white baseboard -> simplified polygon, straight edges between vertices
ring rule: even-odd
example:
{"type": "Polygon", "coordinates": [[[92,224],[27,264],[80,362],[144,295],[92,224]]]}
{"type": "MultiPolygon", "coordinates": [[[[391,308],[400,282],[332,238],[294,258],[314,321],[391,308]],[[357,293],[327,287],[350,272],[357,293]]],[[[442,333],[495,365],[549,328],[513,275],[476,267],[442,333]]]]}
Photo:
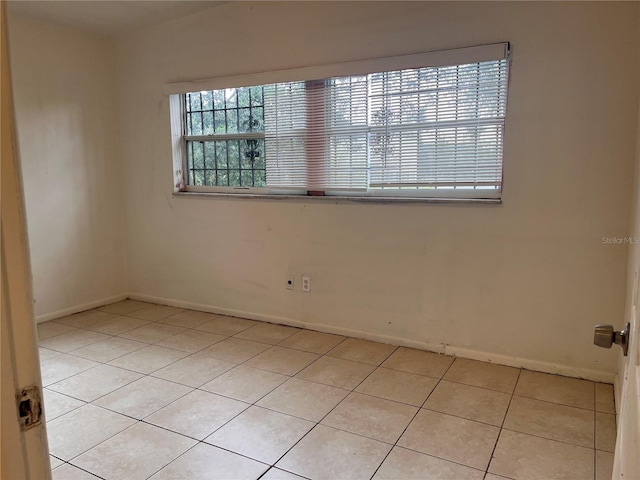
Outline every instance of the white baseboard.
{"type": "Polygon", "coordinates": [[[305,328],[322,332],[336,334],[435,352],[465,358],[542,372],[590,380],[600,382],[613,383],[616,377],[615,373],[575,367],[537,360],[510,356],[439,343],[424,342],[398,337],[318,323],[304,322],[286,317],[268,315],[200,304],[190,302],[132,293],[128,297],[135,300],[190,309],[199,311],[245,318],[273,323],[305,328]]]}
{"type": "Polygon", "coordinates": [[[459,347],[448,345],[445,350],[446,354],[470,359],[477,360],[541,372],[554,374],[576,378],[580,378],[597,382],[613,383],[616,377],[616,373],[569,366],[538,360],[516,357],[475,350],[463,347],[459,347]]]}
{"type": "Polygon", "coordinates": [[[130,296],[125,293],[117,295],[71,307],[35,317],[36,323],[41,323],[70,315],[106,305],[112,303],[123,300],[130,296]]]}

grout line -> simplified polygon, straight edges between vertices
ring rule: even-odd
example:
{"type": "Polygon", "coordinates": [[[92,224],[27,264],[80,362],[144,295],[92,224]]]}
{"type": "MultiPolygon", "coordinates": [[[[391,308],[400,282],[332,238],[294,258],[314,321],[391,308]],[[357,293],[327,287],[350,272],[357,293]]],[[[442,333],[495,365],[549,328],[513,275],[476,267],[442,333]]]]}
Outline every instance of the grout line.
{"type": "Polygon", "coordinates": [[[519,369],[517,377],[506,409],[503,417],[501,425],[499,427],[500,429],[497,436],[490,456],[489,461],[485,469],[485,476],[489,473],[489,469],[495,454],[499,440],[501,436],[504,429],[504,425],[515,394],[516,389],[522,373],[522,369],[519,369]]]}
{"type": "Polygon", "coordinates": [[[256,480],[261,480],[272,470],[279,470],[301,478],[305,480],[313,480],[309,477],[307,477],[298,473],[295,473],[282,467],[277,467],[274,465],[269,465],[269,468],[256,480]]]}
{"type": "MultiPolygon", "coordinates": [[[[45,423],[48,423],[64,416],[71,412],[76,410],[90,403],[83,400],[78,399],[75,397],[52,390],[47,387],[43,387],[43,391],[47,390],[54,393],[82,402],[83,404],[75,407],[68,411],[53,418],[47,418],[45,423]]],[[[46,404],[45,407],[45,418],[47,413],[46,410],[46,404]]]]}
{"type": "Polygon", "coordinates": [[[476,423],[487,426],[500,429],[501,427],[498,425],[489,423],[466,417],[462,417],[462,416],[437,410],[434,410],[430,408],[425,407],[421,407],[420,410],[425,410],[430,412],[439,414],[451,417],[456,418],[470,422],[476,423]]]}
{"type": "MultiPolygon", "coordinates": [[[[182,457],[201,443],[203,442],[199,441],[196,441],[196,443],[181,454],[179,455],[168,463],[157,470],[153,471],[150,475],[147,476],[147,479],[151,478],[161,470],[169,466],[180,458],[182,457]]],[[[147,424],[155,427],[162,428],[152,424],[147,424]]],[[[172,433],[177,433],[170,430],[164,429],[172,433]]],[[[141,420],[140,422],[142,423],[146,423],[141,420]]]]}
{"type": "Polygon", "coordinates": [[[514,393],[513,396],[515,397],[522,398],[535,401],[540,402],[547,404],[552,405],[571,408],[583,411],[598,413],[605,413],[603,412],[599,412],[593,409],[582,407],[574,405],[570,405],[566,403],[560,403],[548,400],[540,399],[541,398],[530,397],[522,395],[518,395],[514,393]]]}
{"type": "MultiPolygon", "coordinates": [[[[92,476],[102,480],[106,480],[102,477],[83,468],[69,462],[66,462],[64,463],[80,470],[89,474],[92,476]]],[[[62,466],[61,464],[59,467],[62,466]]]]}
{"type": "MultiPolygon", "coordinates": [[[[422,452],[409,447],[398,445],[393,445],[392,451],[396,448],[413,452],[425,456],[433,458],[464,467],[468,469],[474,470],[484,475],[485,471],[476,467],[472,467],[466,464],[461,463],[457,461],[442,457],[432,454],[422,452]]],[[[376,473],[382,465],[383,461],[379,466],[376,473]]],[[[389,453],[387,456],[391,454],[389,453]]]]}
{"type": "MultiPolygon", "coordinates": [[[[360,391],[354,390],[349,393],[353,393],[376,399],[395,403],[401,405],[408,406],[413,408],[417,408],[419,410],[423,408],[419,405],[412,404],[380,396],[360,391]]],[[[339,388],[338,386],[333,388],[339,388]]],[[[371,373],[375,373],[376,369],[375,371],[371,373]]]]}
{"type": "Polygon", "coordinates": [[[573,443],[553,438],[545,437],[538,434],[534,434],[520,431],[509,428],[502,428],[502,430],[519,434],[537,438],[567,445],[578,448],[584,449],[591,450],[595,451],[595,449],[591,447],[587,447],[583,445],[580,445],[573,443]]]}
{"type": "Polygon", "coordinates": [[[500,479],[509,480],[516,480],[511,477],[506,477],[506,476],[488,472],[487,471],[484,475],[484,480],[486,480],[488,475],[492,475],[500,479]]]}
{"type": "Polygon", "coordinates": [[[405,448],[398,445],[398,441],[402,438],[409,427],[414,421],[417,416],[429,398],[437,388],[446,374],[455,362],[454,359],[449,365],[444,372],[436,384],[417,411],[398,437],[394,443],[392,447],[382,461],[378,466],[374,472],[371,478],[373,478],[384,463],[394,448],[398,447],[401,448],[405,448]]]}
{"type": "MultiPolygon", "coordinates": [[[[446,382],[453,383],[457,385],[462,385],[467,387],[476,388],[496,393],[499,393],[507,395],[514,395],[513,390],[509,393],[502,390],[498,390],[482,386],[469,384],[454,380],[444,378],[443,375],[442,380],[446,382]]],[[[518,370],[522,370],[515,367],[509,367],[507,368],[513,368],[518,370]]],[[[462,357],[455,357],[456,359],[462,357]]],[[[529,396],[524,398],[530,398],[529,396]]],[[[433,378],[435,377],[430,377],[433,378]]]]}

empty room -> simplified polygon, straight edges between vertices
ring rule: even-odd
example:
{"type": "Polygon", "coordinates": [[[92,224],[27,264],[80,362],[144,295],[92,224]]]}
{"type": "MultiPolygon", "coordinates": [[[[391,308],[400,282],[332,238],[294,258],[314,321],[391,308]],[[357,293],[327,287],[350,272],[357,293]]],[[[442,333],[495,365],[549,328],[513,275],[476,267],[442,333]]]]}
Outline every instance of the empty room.
{"type": "Polygon", "coordinates": [[[640,286],[640,129],[640,4],[636,2],[46,1],[3,1],[2,133],[2,479],[261,479],[640,480],[640,359],[636,303],[640,286]]]}

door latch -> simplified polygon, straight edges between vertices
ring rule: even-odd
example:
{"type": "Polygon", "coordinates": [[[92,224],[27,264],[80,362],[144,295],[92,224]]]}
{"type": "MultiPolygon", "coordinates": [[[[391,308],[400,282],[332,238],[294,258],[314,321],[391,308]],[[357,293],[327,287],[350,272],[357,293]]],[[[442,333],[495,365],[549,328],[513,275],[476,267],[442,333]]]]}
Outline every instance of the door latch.
{"type": "Polygon", "coordinates": [[[34,385],[29,387],[21,389],[16,392],[17,410],[18,410],[19,422],[21,430],[27,430],[40,424],[42,417],[42,403],[40,391],[37,385],[34,385]]]}
{"type": "Polygon", "coordinates": [[[621,345],[624,357],[628,355],[630,328],[630,323],[627,322],[622,331],[614,331],[613,325],[596,325],[594,333],[594,344],[604,348],[611,348],[612,344],[616,344],[621,345]]]}

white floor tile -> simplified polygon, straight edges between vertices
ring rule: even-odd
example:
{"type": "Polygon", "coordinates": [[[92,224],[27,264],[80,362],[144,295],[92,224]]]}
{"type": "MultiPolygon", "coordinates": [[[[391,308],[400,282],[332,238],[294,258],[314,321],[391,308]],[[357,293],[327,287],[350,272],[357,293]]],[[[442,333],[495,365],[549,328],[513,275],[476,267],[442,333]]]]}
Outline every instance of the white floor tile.
{"type": "Polygon", "coordinates": [[[139,373],[148,374],[167,366],[187,356],[187,352],[161,347],[154,345],[150,345],[110,361],[109,364],[115,366],[134,371],[139,373]]]}
{"type": "Polygon", "coordinates": [[[188,356],[154,372],[153,376],[189,386],[198,387],[212,380],[220,375],[236,366],[234,363],[226,362],[213,357],[207,352],[200,352],[195,354],[188,356]]]}
{"type": "Polygon", "coordinates": [[[51,390],[77,398],[86,402],[90,402],[117,389],[130,383],[142,377],[142,375],[138,373],[108,365],[100,365],[98,366],[51,385],[47,388],[51,390]]]}
{"type": "Polygon", "coordinates": [[[284,375],[265,371],[240,365],[200,387],[201,389],[250,403],[254,403],[272,391],[290,378],[284,375]]]}
{"type": "Polygon", "coordinates": [[[213,446],[201,443],[196,446],[151,477],[152,480],[228,480],[232,479],[245,480],[256,480],[270,467],[265,464],[221,449],[213,446]]]}
{"type": "Polygon", "coordinates": [[[195,440],[183,436],[145,423],[138,423],[97,446],[73,460],[72,463],[107,480],[141,480],[146,479],[180,456],[196,444],[195,440]]]}
{"type": "Polygon", "coordinates": [[[316,479],[370,479],[391,448],[391,445],[353,434],[321,425],[318,425],[307,435],[276,464],[276,466],[304,477],[316,479]]]}
{"type": "Polygon", "coordinates": [[[92,405],[86,405],[46,423],[50,452],[58,458],[68,461],[134,424],[136,420],[92,405]]]}
{"type": "Polygon", "coordinates": [[[153,424],[181,434],[202,440],[226,423],[248,408],[249,404],[203,391],[195,390],[149,416],[145,418],[145,422],[153,424]]]}
{"type": "Polygon", "coordinates": [[[41,374],[43,386],[47,386],[99,365],[99,363],[82,358],[65,354],[61,354],[52,358],[41,361],[41,374]]]}
{"type": "Polygon", "coordinates": [[[163,380],[147,376],[142,378],[96,400],[95,404],[116,412],[136,418],[141,419],[153,413],[163,407],[192,391],[192,388],[163,380]]]}
{"type": "Polygon", "coordinates": [[[74,466],[69,464],[59,466],[52,471],[52,476],[53,480],[98,480],[99,478],[89,473],[74,466]]]}
{"type": "Polygon", "coordinates": [[[424,480],[427,474],[430,480],[456,480],[460,479],[471,480],[483,480],[484,476],[484,471],[471,468],[417,452],[399,447],[394,447],[393,449],[374,476],[372,480],[424,480]]]}
{"type": "Polygon", "coordinates": [[[86,404],[83,401],[58,393],[47,388],[43,388],[43,392],[45,412],[47,422],[78,408],[86,404]]]}
{"type": "Polygon", "coordinates": [[[314,424],[308,421],[258,407],[251,407],[242,413],[210,436],[205,439],[206,442],[265,463],[273,464],[309,431],[314,424]]]}

